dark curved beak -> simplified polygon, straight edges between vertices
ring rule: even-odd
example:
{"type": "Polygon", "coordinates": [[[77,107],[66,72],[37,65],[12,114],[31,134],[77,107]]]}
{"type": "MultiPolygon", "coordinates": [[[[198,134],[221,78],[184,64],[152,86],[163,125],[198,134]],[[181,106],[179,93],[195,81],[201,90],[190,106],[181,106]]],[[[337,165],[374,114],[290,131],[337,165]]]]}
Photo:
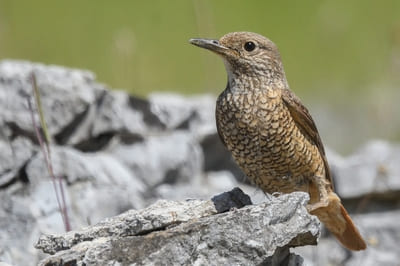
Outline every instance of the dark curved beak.
{"type": "Polygon", "coordinates": [[[210,50],[219,54],[226,54],[226,52],[230,49],[220,44],[218,40],[208,39],[202,39],[194,38],[189,40],[190,43],[199,47],[204,48],[210,50]]]}

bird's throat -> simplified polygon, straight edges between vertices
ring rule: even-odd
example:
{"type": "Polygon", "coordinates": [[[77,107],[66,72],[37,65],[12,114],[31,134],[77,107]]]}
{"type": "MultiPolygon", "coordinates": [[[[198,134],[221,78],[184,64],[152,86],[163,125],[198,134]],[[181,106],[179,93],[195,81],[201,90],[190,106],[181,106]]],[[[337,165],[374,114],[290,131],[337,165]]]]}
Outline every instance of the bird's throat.
{"type": "Polygon", "coordinates": [[[279,75],[272,70],[273,69],[263,72],[265,73],[259,73],[255,76],[253,71],[246,72],[244,71],[237,71],[237,69],[234,69],[230,63],[225,60],[224,61],[227,74],[227,88],[231,93],[235,93],[246,94],[250,92],[259,91],[263,91],[277,89],[281,89],[288,88],[288,84],[285,77],[284,72],[280,71],[279,75]]]}

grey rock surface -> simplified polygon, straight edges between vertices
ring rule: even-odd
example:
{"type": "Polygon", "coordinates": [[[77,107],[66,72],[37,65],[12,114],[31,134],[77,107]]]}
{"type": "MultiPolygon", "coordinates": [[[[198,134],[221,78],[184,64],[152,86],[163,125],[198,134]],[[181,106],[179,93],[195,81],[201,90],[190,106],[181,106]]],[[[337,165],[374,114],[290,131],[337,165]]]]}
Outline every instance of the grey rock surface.
{"type": "Polygon", "coordinates": [[[35,217],[30,213],[26,209],[28,199],[23,197],[22,193],[14,194],[8,191],[0,193],[0,226],[1,230],[0,237],[0,262],[6,262],[12,265],[32,265],[36,264],[38,260],[37,256],[38,252],[34,249],[32,245],[39,236],[39,234],[35,227],[36,221],[35,217]]]}
{"type": "MultiPolygon", "coordinates": [[[[201,95],[188,97],[174,94],[152,94],[146,99],[137,98],[120,91],[109,90],[106,86],[97,82],[92,72],[21,61],[8,60],[0,63],[0,262],[15,265],[35,265],[46,256],[32,246],[42,234],[61,234],[64,230],[54,192],[54,186],[48,174],[32,123],[27,101],[34,103],[32,95],[31,73],[35,73],[42,100],[44,115],[53,140],[51,146],[53,166],[64,187],[70,221],[74,229],[85,227],[131,209],[141,209],[155,202],[160,198],[177,202],[187,199],[209,199],[213,196],[238,186],[251,197],[252,202],[259,204],[270,200],[258,189],[248,184],[245,176],[236,165],[220,141],[216,131],[214,114],[215,96],[201,95]]],[[[398,228],[386,221],[397,221],[400,207],[400,152],[399,145],[380,140],[367,143],[353,154],[342,156],[327,148],[329,162],[332,168],[337,191],[350,214],[358,213],[356,220],[371,246],[360,257],[367,266],[367,261],[388,263],[400,261],[400,255],[391,237],[398,237],[398,228]],[[381,228],[375,239],[363,228],[363,220],[375,219],[374,223],[381,228]],[[378,238],[380,245],[374,246],[378,238]]],[[[319,250],[338,258],[335,263],[349,256],[328,234],[322,234],[318,247],[307,247],[302,249],[319,250]]],[[[326,262],[314,256],[315,252],[308,251],[301,255],[309,263],[326,262]]],[[[287,260],[298,262],[302,258],[282,249],[281,254],[289,254],[287,260]]],[[[358,260],[348,259],[342,265],[355,265],[358,260]]],[[[106,235],[93,241],[104,241],[114,236],[106,235]]],[[[88,244],[83,242],[70,248],[72,249],[88,244]]],[[[34,118],[39,125],[38,116],[34,109],[34,118]]],[[[358,258],[358,253],[351,258],[358,258]]]]}
{"type": "Polygon", "coordinates": [[[111,92],[107,91],[102,95],[101,99],[99,99],[97,108],[93,118],[88,121],[91,125],[91,132],[92,136],[98,136],[110,134],[135,137],[145,136],[151,133],[155,134],[166,127],[164,123],[151,111],[150,103],[145,100],[133,97],[123,92],[119,91],[111,92]]]}
{"type": "Polygon", "coordinates": [[[62,235],[43,235],[39,240],[36,247],[50,254],[54,254],[55,252],[70,248],[79,243],[105,237],[122,237],[140,235],[150,232],[164,229],[169,226],[187,221],[191,219],[196,219],[218,213],[213,205],[212,201],[190,200],[183,202],[179,202],[160,200],[143,210],[131,210],[119,215],[115,217],[108,218],[91,227],[87,227],[79,231],[72,231],[62,235]]]}
{"type": "Polygon", "coordinates": [[[19,171],[24,168],[28,161],[33,156],[36,151],[36,149],[30,139],[18,136],[12,139],[6,138],[0,138],[0,188],[8,186],[13,183],[17,181],[17,176],[19,175],[19,171]]]}
{"type": "Polygon", "coordinates": [[[354,198],[361,197],[368,194],[374,194],[383,197],[388,194],[400,193],[400,145],[391,144],[381,140],[375,140],[362,147],[355,153],[337,163],[335,169],[337,189],[342,197],[347,198],[354,198]]]}
{"type": "Polygon", "coordinates": [[[131,144],[127,143],[122,145],[117,143],[110,145],[106,151],[115,158],[129,167],[131,171],[135,173],[140,179],[150,187],[157,187],[158,185],[165,184],[188,183],[192,179],[198,178],[202,174],[203,158],[200,146],[193,136],[184,131],[174,131],[169,134],[157,135],[153,136],[149,135],[146,139],[139,143],[135,142],[131,144]]]}
{"type": "Polygon", "coordinates": [[[32,87],[31,76],[33,72],[36,75],[38,87],[42,96],[42,103],[49,131],[53,137],[62,143],[77,122],[87,111],[90,105],[94,103],[101,93],[104,92],[104,87],[95,82],[95,75],[88,71],[69,69],[57,66],[46,66],[42,64],[33,64],[23,61],[2,61],[0,64],[0,88],[2,92],[0,96],[0,105],[2,109],[2,113],[0,122],[2,126],[8,128],[15,134],[33,137],[34,133],[27,102],[32,94],[32,87]]]}
{"type": "Polygon", "coordinates": [[[73,261],[78,265],[202,265],[258,265],[264,263],[271,265],[292,265],[290,261],[301,261],[301,258],[289,253],[289,248],[301,245],[315,245],[319,232],[319,223],[316,217],[309,215],[305,207],[308,200],[308,195],[300,192],[281,196],[259,205],[250,205],[243,207],[243,200],[247,196],[237,189],[229,193],[223,194],[208,201],[192,200],[182,202],[166,201],[159,201],[146,209],[138,211],[130,211],[82,231],[77,231],[55,236],[51,235],[41,237],[37,246],[47,252],[52,253],[63,250],[41,262],[40,265],[67,265],[73,261]],[[215,207],[222,202],[230,202],[231,207],[240,207],[227,212],[219,213],[215,207]]]}
{"type": "Polygon", "coordinates": [[[148,98],[152,112],[156,114],[159,119],[166,125],[167,130],[186,129],[190,131],[195,135],[201,138],[208,133],[215,133],[215,96],[211,95],[203,95],[188,97],[175,94],[162,94],[152,93],[148,98]]]}
{"type": "Polygon", "coordinates": [[[400,248],[398,244],[400,237],[400,226],[399,228],[400,210],[381,213],[371,213],[354,216],[354,220],[359,227],[368,244],[367,250],[359,252],[350,252],[345,250],[338,246],[334,239],[325,238],[320,240],[317,247],[310,248],[308,247],[300,247],[293,250],[299,254],[304,258],[307,265],[365,265],[383,265],[394,266],[399,264],[398,257],[400,253],[400,248]]]}
{"type": "MultiPolygon", "coordinates": [[[[140,208],[144,206],[143,194],[146,188],[145,184],[138,178],[122,163],[115,158],[104,152],[93,153],[84,153],[70,147],[62,146],[52,146],[52,159],[54,172],[57,177],[62,179],[66,193],[66,199],[74,217],[72,227],[80,227],[86,225],[88,221],[95,223],[106,216],[112,216],[131,208],[140,208]]],[[[30,205],[31,212],[38,218],[45,220],[51,213],[58,213],[58,208],[57,201],[53,192],[53,186],[44,161],[42,153],[37,153],[26,166],[27,177],[30,183],[29,189],[31,196],[34,200],[30,205]]],[[[52,220],[45,223],[43,227],[39,225],[40,231],[47,232],[54,230],[51,226],[52,220]]]]}

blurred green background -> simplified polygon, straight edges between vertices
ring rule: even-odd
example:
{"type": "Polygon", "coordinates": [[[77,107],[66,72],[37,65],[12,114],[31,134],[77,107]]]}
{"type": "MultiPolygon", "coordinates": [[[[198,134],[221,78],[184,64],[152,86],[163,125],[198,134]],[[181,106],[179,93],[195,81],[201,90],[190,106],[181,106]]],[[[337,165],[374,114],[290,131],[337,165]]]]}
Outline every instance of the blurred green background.
{"type": "Polygon", "coordinates": [[[400,98],[400,0],[376,1],[369,0],[289,1],[189,0],[171,1],[60,1],[0,0],[0,59],[14,58],[87,69],[96,73],[99,80],[114,88],[121,88],[141,97],[155,91],[172,91],[186,94],[209,93],[218,94],[226,85],[226,76],[222,61],[216,56],[188,44],[188,39],[194,37],[218,38],[227,32],[236,31],[255,31],[272,39],[280,49],[289,82],[292,88],[310,108],[321,126],[323,135],[327,135],[329,142],[346,150],[347,145],[355,146],[366,139],[378,137],[400,140],[400,108],[397,102],[400,98]],[[350,133],[360,137],[347,139],[350,133]]]}

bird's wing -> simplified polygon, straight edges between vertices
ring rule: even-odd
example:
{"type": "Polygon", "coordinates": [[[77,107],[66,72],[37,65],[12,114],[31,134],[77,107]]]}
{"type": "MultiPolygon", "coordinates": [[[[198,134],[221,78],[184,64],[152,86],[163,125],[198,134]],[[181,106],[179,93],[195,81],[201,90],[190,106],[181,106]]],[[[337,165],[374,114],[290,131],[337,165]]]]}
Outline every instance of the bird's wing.
{"type": "Polygon", "coordinates": [[[297,96],[287,88],[282,91],[282,98],[291,115],[297,126],[306,137],[317,146],[322,158],[324,162],[326,177],[332,185],[333,190],[333,185],[332,178],[330,170],[325,153],[324,147],[315,124],[309,112],[306,107],[302,104],[297,96]]]}

